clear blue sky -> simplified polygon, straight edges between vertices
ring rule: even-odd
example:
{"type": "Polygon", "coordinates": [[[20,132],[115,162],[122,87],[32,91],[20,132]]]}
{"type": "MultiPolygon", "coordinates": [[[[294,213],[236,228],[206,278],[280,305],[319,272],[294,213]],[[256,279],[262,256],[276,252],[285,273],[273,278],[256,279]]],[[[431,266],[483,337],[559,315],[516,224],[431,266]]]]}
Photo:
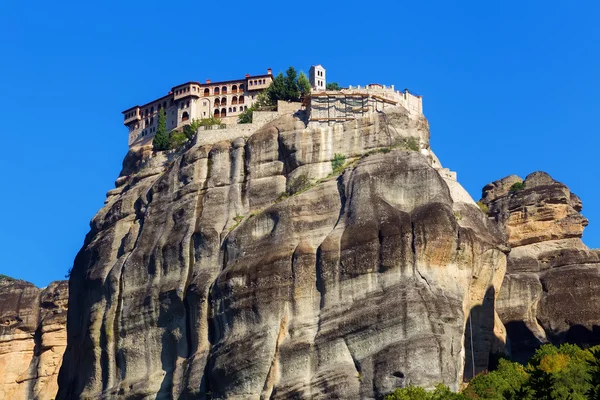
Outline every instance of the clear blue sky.
{"type": "Polygon", "coordinates": [[[583,199],[584,214],[591,221],[583,240],[591,247],[600,247],[599,139],[597,118],[600,107],[600,3],[591,1],[413,1],[229,2],[215,1],[41,1],[5,0],[0,15],[0,90],[2,193],[0,197],[0,273],[31,281],[40,286],[64,277],[83,241],[93,215],[102,207],[106,192],[113,187],[127,149],[127,130],[122,124],[122,110],[165,94],[172,86],[190,80],[224,80],[265,71],[270,66],[276,73],[291,65],[306,72],[312,63],[326,66],[329,80],[345,85],[377,82],[408,88],[424,96],[424,111],[431,125],[432,147],[444,165],[458,172],[459,182],[478,200],[484,184],[511,174],[524,175],[542,169],[566,184],[583,199]]]}

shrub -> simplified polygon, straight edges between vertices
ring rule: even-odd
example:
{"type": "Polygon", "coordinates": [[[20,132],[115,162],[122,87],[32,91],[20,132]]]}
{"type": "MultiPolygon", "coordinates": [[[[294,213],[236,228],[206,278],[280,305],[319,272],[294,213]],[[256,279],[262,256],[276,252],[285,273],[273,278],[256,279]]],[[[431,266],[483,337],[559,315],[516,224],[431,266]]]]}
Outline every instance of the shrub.
{"type": "Polygon", "coordinates": [[[523,182],[516,182],[511,186],[509,190],[511,193],[515,193],[525,188],[525,183],[523,182]]]}
{"type": "Polygon", "coordinates": [[[169,140],[169,148],[171,149],[175,149],[179,147],[188,140],[187,136],[182,132],[172,131],[169,140]]]}
{"type": "Polygon", "coordinates": [[[419,141],[417,138],[413,137],[410,137],[405,140],[405,144],[406,148],[411,150],[414,151],[419,151],[420,149],[419,141]]]}
{"type": "Polygon", "coordinates": [[[480,200],[476,202],[482,212],[487,215],[489,212],[489,207],[481,200],[480,200]]]}
{"type": "Polygon", "coordinates": [[[326,90],[330,91],[341,90],[341,89],[340,85],[336,82],[331,82],[326,84],[326,90]]]}
{"type": "Polygon", "coordinates": [[[334,174],[340,174],[343,170],[346,162],[346,158],[345,155],[338,153],[334,153],[334,158],[331,162],[332,170],[334,174]]]}
{"type": "Polygon", "coordinates": [[[413,386],[397,389],[391,394],[386,396],[384,400],[466,400],[467,398],[461,394],[452,392],[448,387],[443,384],[438,384],[432,392],[429,392],[422,388],[413,386]]]}

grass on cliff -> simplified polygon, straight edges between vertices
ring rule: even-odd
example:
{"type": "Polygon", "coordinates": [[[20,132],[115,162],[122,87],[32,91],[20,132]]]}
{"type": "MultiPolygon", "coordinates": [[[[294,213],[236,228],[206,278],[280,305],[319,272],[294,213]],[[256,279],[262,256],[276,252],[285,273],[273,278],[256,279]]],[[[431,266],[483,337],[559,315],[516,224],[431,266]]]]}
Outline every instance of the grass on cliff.
{"type": "Polygon", "coordinates": [[[577,400],[600,399],[600,345],[585,350],[571,344],[564,344],[559,347],[548,344],[540,347],[529,360],[526,366],[501,358],[494,370],[480,373],[474,377],[460,393],[453,393],[443,384],[438,385],[433,391],[427,391],[422,388],[411,386],[399,389],[386,396],[384,400],[462,400],[479,399],[502,400],[540,400],[568,399],[577,400]]]}

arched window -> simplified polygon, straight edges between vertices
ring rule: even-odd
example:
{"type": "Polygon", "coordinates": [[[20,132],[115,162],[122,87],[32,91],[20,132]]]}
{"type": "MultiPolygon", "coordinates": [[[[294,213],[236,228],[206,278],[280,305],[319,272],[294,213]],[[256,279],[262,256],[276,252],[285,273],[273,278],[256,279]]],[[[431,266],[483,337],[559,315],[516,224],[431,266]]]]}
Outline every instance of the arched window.
{"type": "Polygon", "coordinates": [[[227,86],[223,86],[221,90],[222,95],[223,94],[227,94],[227,86]]]}
{"type": "Polygon", "coordinates": [[[220,113],[219,109],[215,109],[214,112],[214,116],[215,118],[219,118],[220,117],[220,113]]]}
{"type": "Polygon", "coordinates": [[[237,85],[232,85],[232,93],[237,93],[237,85]]]}
{"type": "Polygon", "coordinates": [[[244,84],[240,84],[239,88],[240,92],[243,92],[244,88],[244,84]]]}
{"type": "Polygon", "coordinates": [[[189,116],[188,112],[183,112],[182,117],[182,122],[185,121],[189,120],[189,116]]]}
{"type": "Polygon", "coordinates": [[[235,96],[233,96],[231,102],[232,105],[234,105],[238,104],[238,98],[235,96]]]}
{"type": "Polygon", "coordinates": [[[214,95],[218,95],[220,94],[220,90],[219,87],[215,87],[214,90],[214,95]]]}
{"type": "Polygon", "coordinates": [[[236,107],[233,107],[233,112],[236,112],[236,107]]]}
{"type": "Polygon", "coordinates": [[[204,96],[206,97],[210,96],[210,92],[209,88],[205,88],[204,91],[204,96]]]}
{"type": "Polygon", "coordinates": [[[228,112],[231,113],[232,112],[232,108],[230,106],[228,112]]]}
{"type": "Polygon", "coordinates": [[[215,99],[214,104],[215,108],[216,107],[220,106],[220,101],[217,97],[217,99],[215,99]]]}
{"type": "Polygon", "coordinates": [[[242,95],[243,96],[239,96],[238,103],[239,104],[244,104],[244,96],[242,95]]]}
{"type": "Polygon", "coordinates": [[[222,108],[221,111],[221,117],[226,117],[227,114],[227,110],[224,108],[222,108]]]}
{"type": "Polygon", "coordinates": [[[224,96],[221,100],[221,106],[223,106],[227,105],[227,98],[225,97],[224,96]]]}

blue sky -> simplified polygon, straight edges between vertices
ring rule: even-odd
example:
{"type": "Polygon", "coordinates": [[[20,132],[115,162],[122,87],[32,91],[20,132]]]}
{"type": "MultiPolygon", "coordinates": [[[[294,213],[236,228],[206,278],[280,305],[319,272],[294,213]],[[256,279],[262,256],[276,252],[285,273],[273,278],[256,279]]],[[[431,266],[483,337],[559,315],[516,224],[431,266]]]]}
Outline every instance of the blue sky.
{"type": "Polygon", "coordinates": [[[91,218],[102,207],[106,192],[114,187],[127,147],[127,130],[122,124],[122,110],[165,94],[172,86],[190,80],[222,80],[263,72],[270,66],[276,73],[292,65],[307,72],[311,64],[321,63],[328,69],[328,79],[344,86],[376,82],[408,88],[424,96],[424,112],[430,123],[432,147],[444,165],[458,172],[459,181],[477,201],[485,184],[511,174],[525,175],[542,169],[566,184],[583,199],[583,214],[591,220],[583,239],[591,247],[600,247],[600,188],[598,184],[599,134],[596,120],[600,106],[600,51],[600,3],[589,1],[456,1],[302,2],[114,1],[88,2],[65,0],[61,2],[5,0],[0,15],[0,90],[1,136],[0,169],[3,173],[3,192],[0,196],[0,272],[42,286],[65,275],[83,242],[91,218]]]}

